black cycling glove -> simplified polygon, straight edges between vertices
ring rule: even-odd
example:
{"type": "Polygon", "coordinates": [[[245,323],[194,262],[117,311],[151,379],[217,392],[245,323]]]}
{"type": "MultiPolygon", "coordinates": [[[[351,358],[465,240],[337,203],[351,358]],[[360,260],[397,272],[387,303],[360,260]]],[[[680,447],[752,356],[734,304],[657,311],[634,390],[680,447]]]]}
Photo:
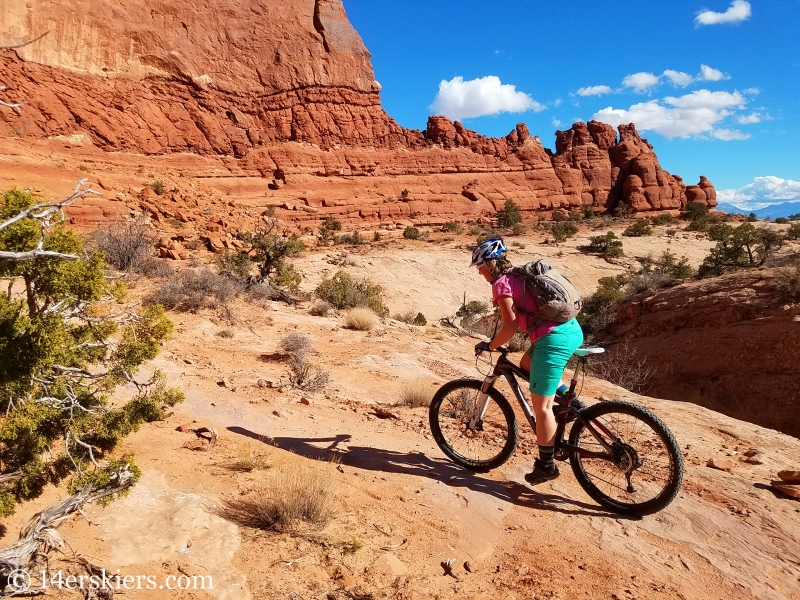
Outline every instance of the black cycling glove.
{"type": "Polygon", "coordinates": [[[484,341],[482,341],[475,345],[475,356],[479,355],[484,352],[491,352],[489,345],[489,343],[484,341]]]}

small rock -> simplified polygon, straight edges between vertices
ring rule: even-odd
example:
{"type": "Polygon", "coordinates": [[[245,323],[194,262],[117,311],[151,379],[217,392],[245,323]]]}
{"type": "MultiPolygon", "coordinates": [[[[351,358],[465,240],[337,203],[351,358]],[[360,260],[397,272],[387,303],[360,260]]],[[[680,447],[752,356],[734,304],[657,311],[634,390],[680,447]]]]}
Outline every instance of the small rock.
{"type": "Polygon", "coordinates": [[[311,404],[310,400],[309,400],[305,397],[301,397],[299,401],[299,403],[300,403],[307,406],[311,404]]]}
{"type": "Polygon", "coordinates": [[[222,378],[221,380],[217,381],[217,385],[221,387],[230,388],[232,385],[230,381],[226,378],[222,378]]]}
{"type": "Polygon", "coordinates": [[[743,453],[745,457],[753,457],[760,453],[759,449],[754,448],[750,448],[749,450],[743,453]]]}
{"type": "Polygon", "coordinates": [[[185,364],[189,364],[190,365],[195,364],[195,361],[192,359],[187,357],[183,359],[185,364]]]}
{"type": "Polygon", "coordinates": [[[725,458],[713,458],[708,460],[705,466],[712,468],[729,472],[731,472],[734,467],[734,463],[732,460],[725,458]]]}
{"type": "Polygon", "coordinates": [[[257,386],[261,388],[269,388],[273,387],[273,386],[272,382],[263,379],[259,379],[257,382],[257,386]]]}
{"type": "Polygon", "coordinates": [[[185,423],[183,424],[178,426],[175,430],[179,432],[186,432],[190,430],[194,429],[194,423],[185,423]]]}
{"type": "Polygon", "coordinates": [[[386,553],[379,557],[369,568],[370,573],[374,573],[393,577],[397,577],[406,574],[408,570],[407,566],[398,558],[392,554],[386,553]]]}
{"type": "Polygon", "coordinates": [[[463,566],[464,566],[465,571],[472,573],[473,571],[471,565],[469,561],[466,561],[463,566]]]}

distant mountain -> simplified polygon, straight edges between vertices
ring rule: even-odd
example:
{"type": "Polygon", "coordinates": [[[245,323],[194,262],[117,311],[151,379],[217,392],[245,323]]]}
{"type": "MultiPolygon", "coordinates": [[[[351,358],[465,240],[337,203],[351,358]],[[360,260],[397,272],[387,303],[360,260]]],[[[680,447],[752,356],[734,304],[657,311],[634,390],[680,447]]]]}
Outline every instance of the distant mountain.
{"type": "Polygon", "coordinates": [[[720,203],[715,209],[728,213],[748,215],[753,211],[760,220],[768,217],[773,220],[778,217],[787,217],[796,214],[800,214],[800,202],[786,202],[784,203],[771,205],[757,210],[744,210],[727,203],[720,203]]]}

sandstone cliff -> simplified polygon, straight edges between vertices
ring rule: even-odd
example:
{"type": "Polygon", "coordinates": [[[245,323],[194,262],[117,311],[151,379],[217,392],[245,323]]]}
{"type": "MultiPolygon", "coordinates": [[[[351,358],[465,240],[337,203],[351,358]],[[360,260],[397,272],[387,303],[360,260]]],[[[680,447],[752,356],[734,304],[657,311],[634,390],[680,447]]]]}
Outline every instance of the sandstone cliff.
{"type": "Polygon", "coordinates": [[[725,276],[681,285],[645,298],[637,297],[620,306],[618,322],[611,327],[607,341],[628,341],[649,364],[657,367],[649,394],[656,397],[691,402],[731,416],[800,437],[800,411],[797,406],[800,390],[796,362],[800,352],[800,337],[797,333],[800,316],[800,303],[792,301],[779,291],[774,272],[770,269],[729,274],[725,276]]]}
{"type": "MultiPolygon", "coordinates": [[[[461,219],[492,212],[512,198],[526,211],[573,209],[589,205],[602,212],[625,202],[632,212],[680,209],[689,199],[716,206],[714,187],[705,179],[688,189],[680,178],[663,171],[650,144],[639,136],[633,124],[615,129],[599,122],[577,123],[569,130],[556,132],[556,153],[551,152],[521,124],[505,138],[487,138],[443,117],[430,117],[425,132],[401,127],[383,110],[368,51],[347,18],[341,0],[299,0],[246,2],[242,0],[166,4],[150,0],[53,0],[0,0],[0,19],[12,42],[51,32],[33,45],[0,53],[0,73],[9,101],[27,101],[22,113],[0,107],[0,134],[39,137],[83,135],[102,150],[156,155],[183,153],[223,157],[227,177],[263,177],[291,184],[293,177],[430,176],[412,200],[423,203],[407,213],[461,219]],[[431,210],[430,205],[448,202],[450,207],[431,210]]],[[[367,200],[352,203],[360,210],[376,204],[367,200]]]]}

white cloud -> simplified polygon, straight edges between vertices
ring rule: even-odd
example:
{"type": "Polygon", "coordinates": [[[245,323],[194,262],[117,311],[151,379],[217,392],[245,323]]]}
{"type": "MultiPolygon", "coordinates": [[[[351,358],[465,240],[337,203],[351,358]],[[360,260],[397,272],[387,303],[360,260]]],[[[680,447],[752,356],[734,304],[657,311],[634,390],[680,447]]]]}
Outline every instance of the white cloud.
{"type": "Polygon", "coordinates": [[[748,88],[743,90],[743,93],[747,95],[757,95],[761,93],[760,89],[756,87],[751,87],[753,88],[748,88]]]}
{"type": "Polygon", "coordinates": [[[724,74],[720,71],[704,64],[702,64],[700,78],[706,81],[719,81],[726,78],[724,74]]]}
{"type": "Polygon", "coordinates": [[[663,76],[669,78],[673,85],[680,87],[686,87],[695,81],[693,76],[687,73],[673,70],[666,70],[663,72],[663,76]]]}
{"type": "Polygon", "coordinates": [[[546,109],[544,105],[536,101],[527,94],[517,91],[514,85],[502,84],[498,76],[488,76],[467,81],[459,76],[449,81],[444,80],[440,83],[438,93],[431,107],[437,114],[444,115],[453,120],[458,120],[496,114],[503,112],[519,113],[531,110],[538,112],[546,109]]]}
{"type": "Polygon", "coordinates": [[[612,92],[612,90],[609,86],[603,85],[598,85],[594,86],[583,87],[578,89],[577,94],[581,96],[592,96],[608,94],[612,92]]]}
{"type": "Polygon", "coordinates": [[[564,124],[559,119],[553,118],[552,121],[551,120],[553,126],[558,127],[562,126],[564,124]]]}
{"type": "Polygon", "coordinates": [[[717,139],[725,141],[740,140],[744,140],[749,139],[752,135],[741,132],[741,131],[723,128],[718,128],[713,131],[713,136],[717,139]]]}
{"type": "Polygon", "coordinates": [[[737,23],[748,19],[751,15],[751,8],[750,3],[745,0],[733,0],[728,9],[723,13],[706,10],[699,13],[694,21],[698,25],[708,25],[732,23],[737,23]]]}
{"type": "MultiPolygon", "coordinates": [[[[636,104],[627,109],[618,109],[608,107],[595,113],[592,118],[615,126],[620,124],[634,122],[640,131],[654,131],[668,138],[697,136],[703,134],[714,135],[715,127],[732,114],[734,109],[743,107],[747,101],[740,93],[714,92],[702,89],[680,97],[666,97],[662,101],[656,100],[636,104]]],[[[719,139],[738,139],[735,132],[724,130],[719,139]]]]}
{"type": "Polygon", "coordinates": [[[744,210],[756,210],[772,204],[778,204],[791,201],[800,201],[800,182],[796,181],[783,179],[775,176],[763,176],[754,178],[753,182],[738,189],[717,190],[717,198],[719,202],[726,202],[744,210]]]}
{"type": "Polygon", "coordinates": [[[639,72],[625,77],[622,82],[625,87],[632,88],[638,93],[642,93],[647,91],[659,83],[659,77],[649,72],[639,72]]]}
{"type": "Polygon", "coordinates": [[[553,106],[556,107],[560,106],[562,102],[562,99],[559,98],[553,101],[553,106]]]}
{"type": "Polygon", "coordinates": [[[737,117],[737,122],[740,124],[751,124],[760,123],[762,120],[761,115],[757,113],[753,113],[749,115],[744,115],[737,117]]]}

